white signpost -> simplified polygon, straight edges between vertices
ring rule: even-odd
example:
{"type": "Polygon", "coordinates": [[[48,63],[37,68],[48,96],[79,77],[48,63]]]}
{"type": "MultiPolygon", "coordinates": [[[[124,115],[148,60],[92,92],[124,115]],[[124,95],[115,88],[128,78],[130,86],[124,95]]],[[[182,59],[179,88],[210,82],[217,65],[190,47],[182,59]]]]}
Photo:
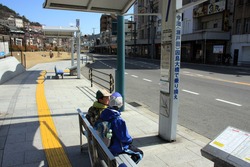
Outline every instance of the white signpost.
{"type": "Polygon", "coordinates": [[[80,68],[80,54],[81,48],[80,39],[81,35],[80,28],[80,20],[78,19],[76,19],[76,26],[78,29],[77,33],[76,31],[77,43],[77,78],[79,79],[81,78],[81,74],[80,71],[81,73],[80,68]]]}
{"type": "Polygon", "coordinates": [[[161,56],[161,77],[160,81],[161,85],[160,94],[160,102],[159,125],[159,135],[164,139],[168,141],[175,141],[176,139],[177,119],[178,115],[179,97],[180,67],[181,45],[181,36],[182,22],[181,13],[177,13],[176,10],[177,8],[181,8],[182,4],[182,0],[168,0],[166,1],[162,1],[162,23],[161,56]]]}
{"type": "Polygon", "coordinates": [[[162,8],[162,27],[161,50],[161,76],[160,81],[161,85],[160,90],[160,102],[159,125],[159,136],[166,140],[171,142],[176,140],[177,120],[178,116],[179,98],[180,69],[181,49],[181,40],[182,20],[182,16],[181,12],[193,6],[203,3],[208,0],[199,0],[189,3],[182,7],[182,0],[163,0],[160,5],[162,8]]]}

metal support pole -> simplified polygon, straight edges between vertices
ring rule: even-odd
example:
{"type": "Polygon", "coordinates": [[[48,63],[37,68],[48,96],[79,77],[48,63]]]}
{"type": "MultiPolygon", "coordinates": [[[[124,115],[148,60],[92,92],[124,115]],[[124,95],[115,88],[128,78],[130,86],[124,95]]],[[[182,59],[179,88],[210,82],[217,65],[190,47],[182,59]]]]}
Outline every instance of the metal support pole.
{"type": "Polygon", "coordinates": [[[74,66],[74,37],[72,37],[71,48],[71,66],[74,66]]]}
{"type": "Polygon", "coordinates": [[[136,22],[134,20],[134,33],[133,31],[134,39],[134,46],[133,50],[134,56],[136,53],[136,47],[137,49],[136,44],[136,34],[137,36],[136,31],[136,22]]]}
{"type": "Polygon", "coordinates": [[[77,43],[76,41],[77,45],[77,77],[79,80],[81,75],[80,62],[80,55],[81,47],[80,43],[81,41],[80,42],[81,37],[80,24],[80,20],[78,19],[76,19],[76,26],[78,29],[78,31],[76,33],[76,37],[77,43]]]}
{"type": "MultiPolygon", "coordinates": [[[[150,18],[150,55],[151,53],[150,58],[153,59],[154,59],[154,52],[153,48],[154,42],[153,43],[154,39],[154,23],[153,16],[149,16],[150,18]]],[[[150,13],[153,13],[154,11],[154,5],[152,0],[149,1],[150,7],[150,13]]]]}
{"type": "Polygon", "coordinates": [[[81,74],[80,71],[81,71],[80,68],[80,41],[81,33],[79,30],[77,33],[77,42],[78,40],[77,45],[77,77],[79,80],[81,75],[79,74],[81,74]]]}
{"type": "MultiPolygon", "coordinates": [[[[117,67],[116,74],[115,78],[116,78],[115,90],[121,94],[123,98],[123,102],[125,102],[124,85],[125,85],[124,82],[125,64],[125,41],[124,24],[124,16],[120,16],[119,14],[118,19],[118,26],[117,43],[117,67]]],[[[121,110],[124,110],[124,104],[123,107],[121,110]]]]}

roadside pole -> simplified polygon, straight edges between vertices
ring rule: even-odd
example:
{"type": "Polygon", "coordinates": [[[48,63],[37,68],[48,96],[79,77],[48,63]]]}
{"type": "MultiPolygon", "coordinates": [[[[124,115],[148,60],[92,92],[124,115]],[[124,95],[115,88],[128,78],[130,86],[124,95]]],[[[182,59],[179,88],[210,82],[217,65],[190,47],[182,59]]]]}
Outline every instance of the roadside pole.
{"type": "MultiPolygon", "coordinates": [[[[125,101],[125,95],[124,90],[125,86],[124,82],[125,64],[125,41],[124,24],[124,16],[118,15],[117,18],[118,22],[118,26],[117,43],[117,69],[115,75],[115,91],[120,93],[122,95],[123,99],[123,105],[125,101]]],[[[124,104],[123,107],[121,109],[123,112],[124,108],[124,104]]]]}
{"type": "Polygon", "coordinates": [[[81,48],[80,45],[81,47],[80,42],[81,33],[80,30],[80,20],[78,19],[76,19],[76,26],[78,29],[77,33],[76,31],[77,43],[77,77],[79,80],[81,75],[80,73],[81,69],[80,71],[80,52],[81,48]]]}
{"type": "Polygon", "coordinates": [[[74,66],[74,48],[75,38],[73,37],[70,39],[72,40],[71,43],[71,66],[74,66]]]}
{"type": "Polygon", "coordinates": [[[180,65],[181,43],[181,28],[182,24],[181,13],[177,13],[176,9],[182,7],[182,0],[167,0],[165,1],[161,1],[162,11],[162,22],[161,53],[161,76],[160,81],[161,85],[160,90],[160,101],[159,124],[159,136],[167,141],[171,142],[176,140],[176,135],[178,114],[179,100],[179,91],[180,73],[179,75],[180,69],[180,65]]]}

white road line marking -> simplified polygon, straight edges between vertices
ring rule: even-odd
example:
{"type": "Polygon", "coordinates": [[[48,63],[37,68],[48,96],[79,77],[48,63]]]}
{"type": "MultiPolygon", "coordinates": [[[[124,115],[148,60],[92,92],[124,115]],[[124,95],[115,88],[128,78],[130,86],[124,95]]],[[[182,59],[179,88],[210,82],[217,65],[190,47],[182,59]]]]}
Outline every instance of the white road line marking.
{"type": "Polygon", "coordinates": [[[135,75],[131,75],[132,77],[137,78],[139,77],[135,75]]]}
{"type": "Polygon", "coordinates": [[[243,105],[239,104],[228,101],[220,99],[215,99],[215,100],[226,103],[237,106],[241,106],[243,105]]]}
{"type": "Polygon", "coordinates": [[[129,73],[125,72],[125,76],[126,75],[129,73]]]}
{"type": "Polygon", "coordinates": [[[152,80],[147,79],[143,78],[143,80],[148,82],[152,82],[152,80]]]}
{"type": "Polygon", "coordinates": [[[182,91],[192,94],[197,95],[199,95],[199,93],[193,92],[188,90],[182,89],[182,91]]]}
{"type": "Polygon", "coordinates": [[[195,75],[190,73],[186,73],[182,75],[192,76],[196,76],[195,75]]]}

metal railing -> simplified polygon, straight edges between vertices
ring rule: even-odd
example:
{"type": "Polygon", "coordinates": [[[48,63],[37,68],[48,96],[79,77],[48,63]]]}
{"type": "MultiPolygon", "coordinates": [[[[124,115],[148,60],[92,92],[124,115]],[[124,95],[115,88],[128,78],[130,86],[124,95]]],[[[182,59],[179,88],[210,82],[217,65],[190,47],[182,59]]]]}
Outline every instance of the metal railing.
{"type": "Polygon", "coordinates": [[[89,70],[89,78],[91,82],[91,87],[93,87],[93,83],[94,83],[104,88],[108,89],[111,94],[114,90],[114,79],[112,75],[113,74],[108,74],[91,68],[89,70]],[[94,72],[95,74],[92,73],[94,72]],[[109,86],[106,86],[107,85],[109,86]]]}

